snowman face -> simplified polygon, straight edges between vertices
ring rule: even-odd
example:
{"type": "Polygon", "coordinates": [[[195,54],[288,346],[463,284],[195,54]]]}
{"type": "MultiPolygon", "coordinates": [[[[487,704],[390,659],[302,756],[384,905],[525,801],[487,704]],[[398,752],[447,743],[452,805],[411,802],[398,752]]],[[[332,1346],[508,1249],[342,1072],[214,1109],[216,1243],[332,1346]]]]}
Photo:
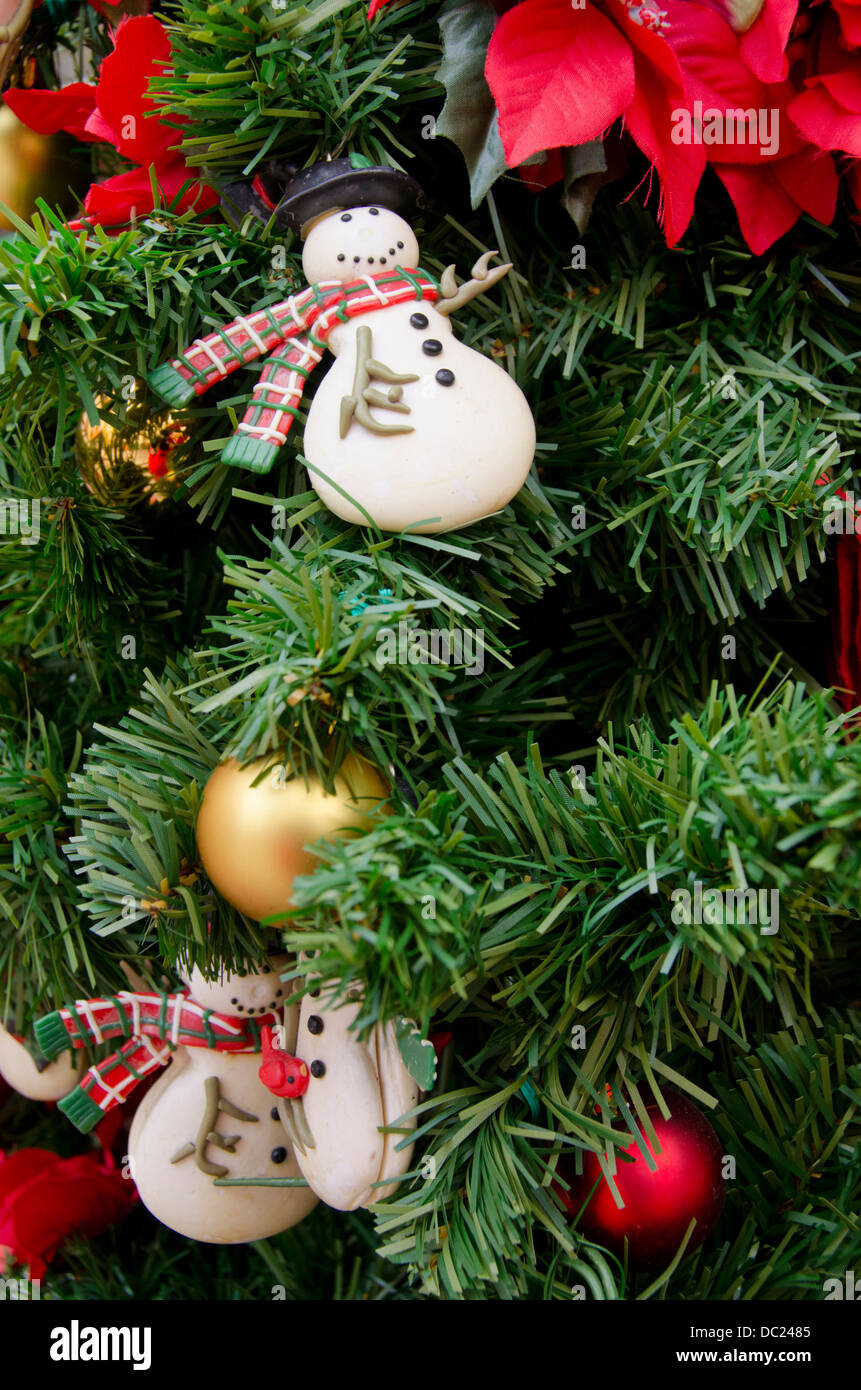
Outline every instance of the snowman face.
{"type": "Polygon", "coordinates": [[[206,980],[197,967],[183,977],[188,985],[191,998],[201,1006],[222,1014],[252,1017],[280,1010],[287,999],[288,988],[281,980],[280,973],[288,964],[288,956],[282,955],[269,957],[268,969],[263,965],[253,967],[250,972],[242,975],[225,973],[215,980],[206,980]]]}
{"type": "Polygon", "coordinates": [[[416,236],[407,222],[391,210],[377,205],[332,212],[313,225],[305,241],[303,252],[303,269],[309,285],[326,280],[348,281],[399,265],[411,269],[419,265],[419,250],[416,236]]]}

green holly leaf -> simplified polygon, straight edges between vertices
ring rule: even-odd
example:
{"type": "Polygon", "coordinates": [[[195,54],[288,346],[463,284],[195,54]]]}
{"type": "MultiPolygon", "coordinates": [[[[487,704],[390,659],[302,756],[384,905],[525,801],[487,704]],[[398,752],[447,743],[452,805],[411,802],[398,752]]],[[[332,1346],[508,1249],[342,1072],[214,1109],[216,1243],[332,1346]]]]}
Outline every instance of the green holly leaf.
{"type": "Polygon", "coordinates": [[[484,74],[486,54],[496,19],[496,12],[488,0],[471,0],[443,13],[439,20],[443,44],[443,59],[437,74],[447,93],[445,105],[436,123],[436,133],[453,141],[463,153],[470,179],[471,206],[477,207],[496,180],[507,168],[499,130],[495,104],[484,74]]]}
{"type": "Polygon", "coordinates": [[[433,1088],[437,1074],[436,1054],[432,1043],[423,1037],[412,1020],[402,1019],[397,1026],[396,1035],[399,1052],[405,1066],[422,1091],[428,1092],[433,1088]]]}

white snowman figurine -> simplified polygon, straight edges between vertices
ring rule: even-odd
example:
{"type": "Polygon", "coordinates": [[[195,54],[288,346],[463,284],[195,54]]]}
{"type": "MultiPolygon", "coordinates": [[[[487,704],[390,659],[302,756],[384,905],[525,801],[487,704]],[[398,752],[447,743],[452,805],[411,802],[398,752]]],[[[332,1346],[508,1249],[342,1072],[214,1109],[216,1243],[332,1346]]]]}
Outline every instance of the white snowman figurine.
{"type": "MultiPolygon", "coordinates": [[[[488,272],[486,255],[474,266],[475,280],[457,291],[451,266],[440,287],[447,299],[394,302],[336,324],[326,342],[336,360],[317,390],[308,414],[303,447],[313,486],[329,509],[347,521],[363,524],[369,516],[384,531],[442,532],[465,526],[502,509],[520,489],[532,464],[536,441],[534,419],[518,384],[495,362],[455,338],[449,314],[473,295],[493,285],[511,266],[488,272]]],[[[410,224],[394,209],[375,202],[342,209],[338,206],[314,218],[304,232],[303,269],[309,284],[367,278],[380,293],[391,292],[371,277],[390,266],[412,271],[419,267],[419,245],[410,224]]]]}
{"type": "Polygon", "coordinates": [[[414,1111],[420,1099],[420,1088],[401,1057],[395,1024],[375,1025],[366,1041],[360,1041],[353,1027],[361,1004],[356,996],[339,998],[334,985],[314,989],[302,999],[296,1045],[299,1057],[284,1056],[282,1039],[265,1038],[261,1077],[278,1100],[278,1109],[301,1170],[314,1193],[329,1206],[339,1210],[353,1210],[378,1203],[395,1191],[398,1179],[409,1169],[413,1150],[412,1135],[417,1121],[414,1111]]]}
{"type": "MultiPolygon", "coordinates": [[[[317,1196],[307,1187],[258,1185],[261,1179],[302,1178],[272,1098],[259,1079],[260,1052],[225,1052],[197,1046],[177,1048],[167,1072],[155,1083],[136,1110],[129,1137],[129,1166],[143,1203],[156,1218],[173,1229],[196,1240],[217,1243],[245,1242],[277,1234],[302,1220],[316,1204],[317,1196]],[[216,1185],[216,1179],[228,1179],[228,1185],[216,1185]]],[[[283,1008],[282,1023],[288,1041],[295,1040],[299,1008],[284,1001],[286,991],[279,976],[287,958],[271,958],[269,969],[207,981],[196,967],[187,977],[191,1000],[204,1009],[245,1020],[271,1015],[283,1008]]]]}
{"type": "Polygon", "coordinates": [[[536,440],[534,421],[521,389],[499,365],[454,337],[449,315],[508,274],[511,264],[487,268],[495,251],[483,254],[473,268],[473,278],[459,287],[450,265],[437,283],[419,264],[419,245],[409,220],[425,203],[421,189],[407,174],[351,156],[315,164],[290,178],[279,201],[256,207],[253,195],[245,194],[244,209],[272,215],[304,236],[303,267],[310,287],[275,305],[235,319],[150,374],[151,385],[177,408],[256,357],[271,354],[253,389],[251,405],[222,453],[223,462],[268,473],[291,427],[311,373],[328,347],[335,360],[319,387],[308,412],[303,448],[313,486],[330,511],[348,521],[392,532],[437,533],[467,526],[502,509],[520,491],[532,464],[536,440]]]}

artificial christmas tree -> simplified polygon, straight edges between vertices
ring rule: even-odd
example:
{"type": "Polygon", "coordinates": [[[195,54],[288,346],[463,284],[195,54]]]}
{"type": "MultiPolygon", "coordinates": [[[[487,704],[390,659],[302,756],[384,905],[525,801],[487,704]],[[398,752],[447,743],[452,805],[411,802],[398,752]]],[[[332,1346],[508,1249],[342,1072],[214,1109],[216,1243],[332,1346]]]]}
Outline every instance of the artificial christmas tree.
{"type": "MultiPolygon", "coordinates": [[[[145,997],[169,1071],[125,1118],[158,1183],[125,1218],[106,1235],[62,1249],[48,1272],[54,1298],[212,1299],[295,1298],[571,1299],[816,1300],[861,1257],[857,947],[861,746],[829,678],[836,592],[830,519],[853,483],[860,283],[853,212],[858,37],[848,5],[638,6],[612,0],[403,5],[166,2],[159,18],[82,5],[39,5],[8,64],[7,105],[43,132],[68,129],[93,156],[92,186],[72,221],[48,204],[0,243],[3,518],[0,1021],[38,1057],[61,1010],[96,1076],[122,1035],[135,1068],[145,997]],[[362,345],[341,285],[333,301],[346,375],[314,427],[330,376],[284,381],[260,357],[310,325],[330,263],[303,269],[300,227],[337,259],[394,187],[409,186],[423,262],[388,220],[383,274],[410,276],[409,301],[366,316],[370,328],[393,313],[412,357],[362,345]],[[628,1152],[650,1169],[676,1106],[707,1117],[722,1185],[645,1269],[613,1228],[578,1219],[598,1175],[612,1195],[628,1152]],[[673,142],[673,110],[727,109],[778,109],[786,142],[772,168],[758,146],[673,142]],[[147,378],[146,421],[147,487],[92,487],[77,454],[106,418],[120,444],[147,378]],[[246,1247],[242,1230],[183,1228],[183,1184],[224,1184],[258,1182],[267,1216],[246,1247]],[[244,1053],[229,1066],[160,1017],[193,974],[204,990],[240,980],[203,1028],[241,1027],[244,1053]],[[300,1035],[280,1038],[246,991],[276,949],[300,1035]],[[259,1125],[261,1161],[237,1177],[201,1170],[219,1148],[259,1125]],[[290,202],[327,161],[366,180],[309,205],[290,202]],[[246,806],[260,767],[290,796],[288,826],[246,806]],[[440,304],[460,294],[450,264],[467,265],[494,290],[457,299],[455,333],[440,341],[440,304]],[[480,455],[458,383],[481,363],[474,415],[499,427],[491,455],[480,455]],[[420,453],[389,469],[384,448],[403,449],[403,404],[421,413],[420,453]],[[265,451],[229,443],[253,394],[252,428],[279,427],[265,451]],[[175,1104],[161,1150],[147,1121],[172,1094],[175,1104]],[[367,770],[359,812],[344,790],[356,766],[367,770]],[[243,791],[212,816],[213,792],[233,779],[243,791]],[[435,507],[416,498],[419,463],[435,507]]],[[[0,1149],[90,1152],[63,1113],[13,1095],[0,1102],[0,1149]]]]}

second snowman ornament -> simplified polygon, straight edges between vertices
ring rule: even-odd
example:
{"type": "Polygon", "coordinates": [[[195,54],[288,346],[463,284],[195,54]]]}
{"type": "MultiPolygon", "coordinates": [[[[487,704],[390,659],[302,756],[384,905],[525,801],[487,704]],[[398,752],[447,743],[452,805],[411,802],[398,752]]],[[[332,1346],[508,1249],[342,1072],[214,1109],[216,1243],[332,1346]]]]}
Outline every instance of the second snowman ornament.
{"type": "Polygon", "coordinates": [[[241,366],[265,354],[270,356],[252,392],[252,402],[221,457],[228,463],[268,473],[291,426],[309,376],[327,347],[336,359],[310,404],[303,446],[315,490],[332,512],[348,521],[389,531],[440,532],[468,525],[503,508],[523,486],[535,453],[535,426],[526,399],[512,378],[498,364],[455,339],[448,315],[507,275],[510,264],[488,268],[493,252],[478,258],[471,280],[458,287],[451,265],[438,282],[419,266],[419,246],[408,219],[423,202],[421,190],[409,176],[388,167],[367,165],[354,156],[313,165],[289,180],[276,216],[304,236],[303,266],[310,288],[268,308],[236,319],[151,373],[151,385],[174,406],[184,405],[241,366]]]}
{"type": "Polygon", "coordinates": [[[330,985],[307,994],[301,1003],[296,1045],[302,1057],[288,1055],[276,1030],[264,1032],[260,1079],[278,1099],[278,1109],[300,1171],[317,1197],[336,1210],[353,1210],[382,1201],[396,1189],[398,1179],[409,1169],[420,1089],[399,1051],[396,1024],[375,1025],[366,1042],[361,1042],[353,1029],[361,1005],[357,998],[338,999],[336,987],[330,985]]]}

